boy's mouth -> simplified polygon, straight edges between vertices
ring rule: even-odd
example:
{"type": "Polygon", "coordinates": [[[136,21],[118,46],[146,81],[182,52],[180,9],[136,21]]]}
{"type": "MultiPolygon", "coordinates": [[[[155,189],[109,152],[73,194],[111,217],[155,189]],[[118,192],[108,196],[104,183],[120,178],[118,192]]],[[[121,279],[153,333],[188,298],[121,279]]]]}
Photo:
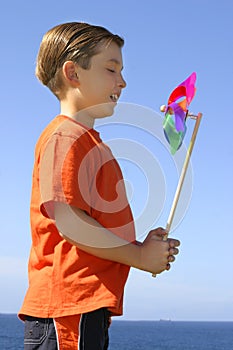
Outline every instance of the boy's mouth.
{"type": "Polygon", "coordinates": [[[114,94],[110,95],[110,97],[113,102],[117,102],[118,98],[119,98],[117,94],[114,94]]]}

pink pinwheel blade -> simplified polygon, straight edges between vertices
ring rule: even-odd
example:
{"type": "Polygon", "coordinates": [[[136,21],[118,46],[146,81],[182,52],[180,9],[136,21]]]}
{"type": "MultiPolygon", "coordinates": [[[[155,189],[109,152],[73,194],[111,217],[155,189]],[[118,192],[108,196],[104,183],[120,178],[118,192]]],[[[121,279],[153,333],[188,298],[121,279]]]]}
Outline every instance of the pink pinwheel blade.
{"type": "Polygon", "coordinates": [[[195,90],[196,74],[194,71],[187,80],[183,83],[186,88],[186,96],[188,105],[190,104],[195,94],[195,90]]]}
{"type": "Polygon", "coordinates": [[[187,102],[187,106],[190,104],[195,94],[196,88],[195,90],[196,74],[194,71],[189,77],[175,88],[170,95],[168,101],[168,106],[172,103],[183,97],[187,102]]]}

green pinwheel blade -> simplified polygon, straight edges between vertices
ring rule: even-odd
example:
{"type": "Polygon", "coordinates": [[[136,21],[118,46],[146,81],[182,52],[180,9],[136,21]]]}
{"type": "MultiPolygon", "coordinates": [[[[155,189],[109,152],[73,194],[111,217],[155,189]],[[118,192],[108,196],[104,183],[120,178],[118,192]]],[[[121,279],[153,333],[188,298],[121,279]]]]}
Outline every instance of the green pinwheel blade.
{"type": "Polygon", "coordinates": [[[170,151],[173,156],[180,147],[181,147],[186,131],[186,126],[184,122],[184,131],[179,131],[179,132],[176,130],[175,123],[170,113],[167,113],[165,116],[163,123],[163,127],[165,136],[167,140],[170,145],[170,151]]]}

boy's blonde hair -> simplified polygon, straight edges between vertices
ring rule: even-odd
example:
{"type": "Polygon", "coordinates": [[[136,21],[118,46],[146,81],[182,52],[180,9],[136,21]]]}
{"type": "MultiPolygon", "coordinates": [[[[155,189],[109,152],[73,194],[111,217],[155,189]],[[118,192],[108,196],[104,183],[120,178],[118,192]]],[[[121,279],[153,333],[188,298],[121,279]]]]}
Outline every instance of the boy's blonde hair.
{"type": "Polygon", "coordinates": [[[37,58],[36,73],[37,78],[53,92],[57,98],[61,97],[62,81],[59,73],[64,63],[69,60],[80,65],[84,69],[90,68],[90,61],[92,57],[100,52],[100,43],[108,43],[114,42],[121,48],[124,44],[124,40],[117,35],[113,34],[103,27],[91,25],[86,23],[74,22],[57,25],[48,31],[44,36],[42,40],[37,58]]]}

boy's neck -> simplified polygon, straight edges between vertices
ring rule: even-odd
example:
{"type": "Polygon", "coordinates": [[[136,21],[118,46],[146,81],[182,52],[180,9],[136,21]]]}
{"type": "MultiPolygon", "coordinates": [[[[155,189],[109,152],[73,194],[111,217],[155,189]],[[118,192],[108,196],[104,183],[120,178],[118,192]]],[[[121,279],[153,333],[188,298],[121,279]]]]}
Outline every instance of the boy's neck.
{"type": "Polygon", "coordinates": [[[95,119],[88,114],[87,111],[78,111],[75,109],[73,109],[64,105],[61,102],[60,114],[71,118],[83,125],[91,129],[94,127],[94,123],[95,119]]]}

